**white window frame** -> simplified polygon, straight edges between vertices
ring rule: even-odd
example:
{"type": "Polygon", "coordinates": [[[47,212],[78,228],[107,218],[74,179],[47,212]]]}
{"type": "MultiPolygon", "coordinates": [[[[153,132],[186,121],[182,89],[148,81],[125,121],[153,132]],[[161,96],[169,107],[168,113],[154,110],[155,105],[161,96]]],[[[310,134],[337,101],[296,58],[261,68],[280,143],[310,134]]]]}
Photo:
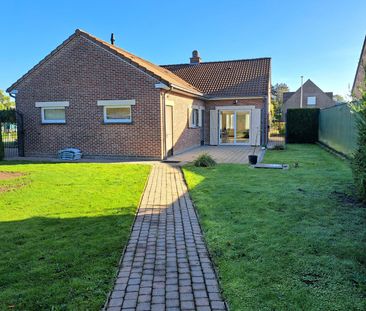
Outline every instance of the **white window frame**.
{"type": "Polygon", "coordinates": [[[67,101],[57,101],[53,102],[36,102],[34,107],[41,108],[41,120],[42,124],[65,124],[66,122],[66,111],[65,107],[69,107],[69,102],[67,101]],[[53,109],[64,109],[65,111],[65,118],[62,120],[46,120],[45,117],[45,110],[50,110],[53,109]]]}
{"type": "Polygon", "coordinates": [[[124,124],[132,123],[132,111],[131,106],[123,105],[117,106],[119,105],[113,105],[109,106],[105,106],[103,107],[104,123],[126,123],[124,124]],[[112,109],[115,108],[129,108],[130,113],[130,118],[128,119],[108,119],[107,116],[107,109],[112,109]]]}
{"type": "Polygon", "coordinates": [[[41,112],[42,124],[65,124],[66,122],[66,114],[65,107],[59,106],[61,107],[43,107],[41,108],[41,112]],[[46,120],[45,117],[45,111],[48,110],[53,110],[56,109],[63,109],[65,112],[65,117],[64,119],[54,120],[46,120]]]}
{"type": "Polygon", "coordinates": [[[199,116],[200,118],[199,108],[193,107],[192,108],[192,112],[191,116],[192,118],[191,123],[193,128],[195,128],[199,127],[199,116]],[[195,116],[197,117],[195,121],[195,116]]]}
{"type": "Polygon", "coordinates": [[[132,99],[128,100],[98,100],[97,103],[98,106],[103,106],[103,119],[105,124],[114,124],[118,123],[127,124],[131,124],[132,122],[132,106],[136,104],[136,103],[135,99],[132,99]],[[130,110],[130,119],[107,119],[107,109],[109,108],[129,108],[130,110]]]}
{"type": "Polygon", "coordinates": [[[307,105],[310,106],[316,106],[316,102],[317,100],[316,96],[308,96],[307,99],[307,105]],[[309,98],[311,101],[311,103],[309,103],[309,98]]]}

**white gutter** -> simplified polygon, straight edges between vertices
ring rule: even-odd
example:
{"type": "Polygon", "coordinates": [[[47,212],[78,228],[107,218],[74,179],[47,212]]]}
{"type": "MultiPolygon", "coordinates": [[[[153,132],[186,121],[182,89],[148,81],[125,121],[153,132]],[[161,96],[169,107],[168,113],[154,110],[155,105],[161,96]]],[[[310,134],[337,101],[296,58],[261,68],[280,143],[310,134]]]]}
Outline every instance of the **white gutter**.
{"type": "Polygon", "coordinates": [[[10,97],[15,98],[16,98],[17,93],[18,95],[18,90],[14,90],[16,89],[13,90],[9,92],[10,97]]]}
{"type": "Polygon", "coordinates": [[[155,83],[155,88],[164,90],[169,91],[174,91],[178,93],[189,94],[194,95],[200,98],[201,99],[206,99],[203,95],[202,93],[196,92],[191,91],[173,84],[169,84],[171,85],[169,86],[163,83],[157,83],[156,85],[155,83]]]}
{"type": "Polygon", "coordinates": [[[155,83],[155,88],[158,89],[170,90],[170,86],[169,88],[166,84],[162,83],[157,83],[156,85],[155,83]]]}
{"type": "Polygon", "coordinates": [[[196,91],[198,92],[194,91],[191,91],[176,85],[172,84],[171,85],[172,89],[180,90],[181,91],[192,94],[203,97],[203,93],[196,91]]]}

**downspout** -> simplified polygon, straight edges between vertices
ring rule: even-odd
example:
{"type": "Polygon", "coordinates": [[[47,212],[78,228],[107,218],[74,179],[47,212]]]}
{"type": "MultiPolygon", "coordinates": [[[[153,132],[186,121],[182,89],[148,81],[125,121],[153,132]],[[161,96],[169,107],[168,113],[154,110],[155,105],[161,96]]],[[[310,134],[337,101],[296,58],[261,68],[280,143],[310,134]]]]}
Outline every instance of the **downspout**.
{"type": "Polygon", "coordinates": [[[161,90],[162,97],[162,102],[163,120],[163,159],[165,159],[167,158],[166,141],[166,113],[165,109],[166,107],[165,103],[166,101],[165,94],[166,96],[166,92],[165,90],[161,90]]]}

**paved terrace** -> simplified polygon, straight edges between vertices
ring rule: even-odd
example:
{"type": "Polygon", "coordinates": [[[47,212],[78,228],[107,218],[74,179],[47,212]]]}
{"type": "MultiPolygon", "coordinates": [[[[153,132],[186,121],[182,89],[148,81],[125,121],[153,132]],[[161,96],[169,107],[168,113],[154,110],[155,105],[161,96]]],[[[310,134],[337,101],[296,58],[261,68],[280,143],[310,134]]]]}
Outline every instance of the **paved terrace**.
{"type": "MultiPolygon", "coordinates": [[[[253,154],[254,152],[254,147],[248,146],[201,146],[192,149],[188,151],[182,153],[168,158],[169,161],[190,162],[197,158],[201,153],[207,153],[213,157],[217,163],[233,163],[248,164],[248,155],[253,154]]],[[[259,154],[261,150],[261,147],[256,147],[255,154],[259,154]]]]}
{"type": "Polygon", "coordinates": [[[180,169],[168,164],[159,163],[153,166],[137,215],[130,238],[123,257],[113,291],[110,296],[105,308],[108,311],[127,310],[227,310],[220,293],[217,278],[208,254],[194,208],[191,201],[180,169]]]}

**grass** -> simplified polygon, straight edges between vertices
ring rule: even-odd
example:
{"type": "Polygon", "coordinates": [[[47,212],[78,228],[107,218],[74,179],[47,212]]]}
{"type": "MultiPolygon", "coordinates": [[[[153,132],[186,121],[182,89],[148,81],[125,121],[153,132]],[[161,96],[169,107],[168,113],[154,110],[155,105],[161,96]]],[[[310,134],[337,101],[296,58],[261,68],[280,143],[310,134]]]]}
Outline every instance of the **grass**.
{"type": "Polygon", "coordinates": [[[366,208],[355,202],[352,196],[353,189],[351,172],[348,163],[333,156],[315,145],[289,145],[285,151],[267,151],[265,158],[266,163],[284,163],[291,164],[291,170],[279,170],[254,169],[241,165],[219,165],[210,169],[191,166],[185,166],[184,172],[191,194],[197,209],[209,248],[219,272],[224,295],[232,310],[366,310],[366,208]]]}
{"type": "Polygon", "coordinates": [[[145,165],[109,164],[77,164],[73,163],[61,164],[46,164],[1,162],[0,172],[20,172],[25,175],[12,179],[0,180],[0,310],[98,310],[103,306],[108,292],[111,288],[123,247],[127,241],[134,216],[150,167],[145,165]]]}

